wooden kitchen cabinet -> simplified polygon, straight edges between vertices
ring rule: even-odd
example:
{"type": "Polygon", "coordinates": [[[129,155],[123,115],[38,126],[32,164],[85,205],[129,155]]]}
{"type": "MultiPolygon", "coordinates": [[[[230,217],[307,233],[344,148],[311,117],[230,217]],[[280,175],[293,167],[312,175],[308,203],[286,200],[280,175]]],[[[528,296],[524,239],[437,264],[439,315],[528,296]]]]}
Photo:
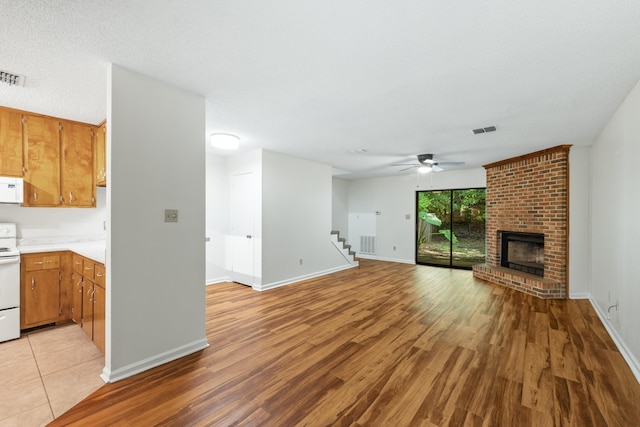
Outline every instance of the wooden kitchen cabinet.
{"type": "Polygon", "coordinates": [[[96,186],[105,187],[107,186],[106,173],[107,169],[106,164],[106,122],[94,130],[95,139],[94,137],[95,145],[95,174],[96,186]]]}
{"type": "Polygon", "coordinates": [[[105,348],[105,330],[106,308],[106,290],[105,286],[106,280],[104,265],[74,253],[73,258],[73,265],[77,294],[74,304],[74,313],[80,312],[80,321],[78,322],[87,336],[94,341],[94,343],[104,354],[105,348]]]}
{"type": "Polygon", "coordinates": [[[59,252],[60,256],[60,270],[61,274],[60,293],[60,313],[58,318],[58,322],[67,321],[72,319],[73,315],[74,288],[72,273],[72,252],[67,251],[59,252]]]}
{"type": "Polygon", "coordinates": [[[4,108],[0,108],[0,176],[19,177],[23,177],[23,152],[22,129],[22,114],[20,111],[4,108]]]}
{"type": "Polygon", "coordinates": [[[106,290],[101,286],[96,283],[94,284],[93,303],[93,341],[103,354],[105,353],[105,337],[106,305],[106,290]]]}
{"type": "Polygon", "coordinates": [[[54,118],[36,115],[24,114],[22,128],[24,159],[24,199],[23,206],[60,206],[60,156],[59,133],[59,121],[54,118]]]}
{"type": "Polygon", "coordinates": [[[93,339],[93,300],[94,284],[89,280],[85,277],[83,280],[82,312],[82,319],[81,326],[86,335],[91,339],[93,339]]]}
{"type": "Polygon", "coordinates": [[[65,206],[80,207],[95,207],[94,165],[93,130],[91,126],[74,122],[62,121],[60,125],[61,163],[60,169],[61,173],[61,184],[62,202],[65,206]]]}
{"type": "Polygon", "coordinates": [[[62,281],[62,275],[60,267],[60,254],[52,253],[21,255],[21,308],[20,312],[21,318],[21,330],[58,321],[61,313],[60,294],[60,289],[62,281]]]}
{"type": "Polygon", "coordinates": [[[73,294],[71,312],[71,319],[75,324],[81,325],[82,321],[82,315],[83,293],[83,279],[82,275],[74,271],[72,275],[73,290],[73,294]]]}

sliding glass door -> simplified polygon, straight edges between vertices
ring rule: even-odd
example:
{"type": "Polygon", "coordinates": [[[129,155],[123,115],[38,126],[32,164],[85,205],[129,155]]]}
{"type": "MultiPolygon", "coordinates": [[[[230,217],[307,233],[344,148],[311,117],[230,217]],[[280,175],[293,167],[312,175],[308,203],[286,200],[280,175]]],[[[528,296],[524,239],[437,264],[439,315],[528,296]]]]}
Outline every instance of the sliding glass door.
{"type": "Polygon", "coordinates": [[[416,207],[417,211],[416,244],[416,263],[422,264],[470,269],[472,265],[485,262],[485,189],[466,189],[458,190],[418,191],[417,196],[416,207]]]}

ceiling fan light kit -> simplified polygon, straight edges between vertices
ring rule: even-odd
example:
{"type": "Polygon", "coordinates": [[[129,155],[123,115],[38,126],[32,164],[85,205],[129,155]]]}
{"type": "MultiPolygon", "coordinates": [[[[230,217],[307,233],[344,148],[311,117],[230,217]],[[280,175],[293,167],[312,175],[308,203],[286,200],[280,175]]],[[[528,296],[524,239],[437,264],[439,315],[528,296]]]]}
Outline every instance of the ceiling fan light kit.
{"type": "Polygon", "coordinates": [[[418,164],[394,164],[391,166],[408,166],[407,168],[403,168],[398,172],[402,172],[410,169],[417,168],[417,172],[425,174],[431,172],[439,172],[445,170],[440,166],[461,166],[465,164],[465,162],[437,162],[433,160],[434,154],[419,154],[417,156],[418,164]]]}

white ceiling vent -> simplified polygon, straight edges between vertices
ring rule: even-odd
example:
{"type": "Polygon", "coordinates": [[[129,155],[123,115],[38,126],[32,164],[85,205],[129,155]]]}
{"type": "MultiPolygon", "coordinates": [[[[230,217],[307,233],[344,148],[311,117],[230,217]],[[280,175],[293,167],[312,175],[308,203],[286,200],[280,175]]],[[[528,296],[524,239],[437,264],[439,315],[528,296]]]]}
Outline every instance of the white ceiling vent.
{"type": "Polygon", "coordinates": [[[24,84],[26,77],[21,75],[16,74],[1,70],[0,71],[0,82],[2,82],[14,86],[24,86],[24,84]]]}

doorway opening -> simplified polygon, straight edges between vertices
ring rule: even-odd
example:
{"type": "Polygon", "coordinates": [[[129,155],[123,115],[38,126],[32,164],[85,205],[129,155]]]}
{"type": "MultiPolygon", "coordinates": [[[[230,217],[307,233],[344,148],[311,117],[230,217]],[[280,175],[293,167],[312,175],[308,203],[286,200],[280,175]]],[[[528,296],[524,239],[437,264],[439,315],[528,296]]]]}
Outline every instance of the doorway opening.
{"type": "Polygon", "coordinates": [[[481,188],[465,189],[422,191],[416,191],[416,263],[420,264],[456,268],[470,269],[475,264],[484,263],[486,246],[485,233],[486,205],[486,188],[481,188]]]}

